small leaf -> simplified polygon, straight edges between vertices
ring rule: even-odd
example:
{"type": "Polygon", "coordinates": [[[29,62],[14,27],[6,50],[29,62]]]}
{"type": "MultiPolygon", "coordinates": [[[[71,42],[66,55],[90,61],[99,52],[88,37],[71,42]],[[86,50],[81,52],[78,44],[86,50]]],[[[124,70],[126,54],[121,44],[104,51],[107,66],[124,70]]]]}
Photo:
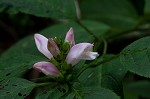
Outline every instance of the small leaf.
{"type": "Polygon", "coordinates": [[[121,62],[123,65],[124,66],[130,71],[139,75],[146,77],[150,77],[150,71],[149,73],[150,67],[150,37],[145,37],[143,38],[142,38],[134,42],[128,46],[124,49],[122,50],[120,58],[121,60],[121,62]]]}
{"type": "Polygon", "coordinates": [[[4,83],[0,85],[1,86],[0,91],[0,99],[17,99],[24,98],[29,95],[32,90],[36,85],[35,83],[28,81],[24,79],[18,78],[12,78],[8,80],[4,83]]]}
{"type": "Polygon", "coordinates": [[[65,2],[62,0],[43,0],[45,1],[41,0],[18,0],[20,1],[16,0],[0,0],[0,4],[2,4],[6,6],[15,8],[15,9],[20,11],[24,13],[31,14],[36,16],[45,17],[50,17],[56,19],[60,18],[63,19],[63,18],[74,19],[76,18],[76,11],[75,7],[74,0],[66,0],[65,2]]]}

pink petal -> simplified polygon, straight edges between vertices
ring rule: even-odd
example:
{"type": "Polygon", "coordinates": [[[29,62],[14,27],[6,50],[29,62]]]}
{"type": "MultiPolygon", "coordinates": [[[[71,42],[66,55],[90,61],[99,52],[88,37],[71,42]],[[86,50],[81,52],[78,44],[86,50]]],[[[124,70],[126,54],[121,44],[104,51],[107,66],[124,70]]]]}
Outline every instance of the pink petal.
{"type": "Polygon", "coordinates": [[[48,49],[55,58],[59,53],[60,55],[60,51],[57,45],[53,40],[51,37],[49,40],[48,38],[48,43],[47,47],[48,49]]]}
{"type": "Polygon", "coordinates": [[[65,41],[69,41],[70,45],[70,47],[74,46],[75,45],[74,36],[74,32],[72,26],[67,33],[65,39],[65,41]]]}
{"type": "Polygon", "coordinates": [[[49,76],[54,77],[58,76],[59,72],[59,71],[53,64],[49,62],[43,62],[45,61],[41,62],[38,62],[33,65],[33,69],[34,68],[38,70],[46,75],[51,75],[49,76]]]}
{"type": "Polygon", "coordinates": [[[92,60],[96,58],[99,54],[96,52],[92,52],[93,48],[93,44],[87,43],[81,43],[74,45],[70,50],[66,58],[67,63],[70,64],[74,65],[78,63],[81,59],[84,60],[92,60]]]}
{"type": "Polygon", "coordinates": [[[40,34],[35,34],[34,37],[36,45],[39,51],[43,54],[48,58],[52,58],[53,56],[52,55],[47,48],[48,39],[42,35],[40,34]]]}

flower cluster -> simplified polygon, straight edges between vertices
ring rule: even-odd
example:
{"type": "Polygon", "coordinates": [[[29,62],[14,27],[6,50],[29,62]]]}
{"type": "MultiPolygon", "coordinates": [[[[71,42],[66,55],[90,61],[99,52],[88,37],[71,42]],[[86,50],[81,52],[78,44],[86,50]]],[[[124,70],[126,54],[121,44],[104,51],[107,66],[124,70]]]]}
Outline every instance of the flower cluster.
{"type": "Polygon", "coordinates": [[[38,50],[47,57],[50,61],[47,62],[45,61],[38,62],[33,65],[33,69],[34,68],[38,70],[46,75],[48,75],[52,77],[53,78],[58,76],[64,69],[69,67],[70,65],[71,67],[75,65],[81,60],[92,60],[96,58],[99,54],[96,52],[92,52],[93,48],[93,44],[89,43],[83,43],[75,44],[74,37],[74,33],[73,28],[70,28],[70,29],[67,33],[64,41],[62,42],[60,39],[56,38],[51,38],[47,39],[47,38],[40,34],[35,34],[34,37],[36,45],[38,50]]]}

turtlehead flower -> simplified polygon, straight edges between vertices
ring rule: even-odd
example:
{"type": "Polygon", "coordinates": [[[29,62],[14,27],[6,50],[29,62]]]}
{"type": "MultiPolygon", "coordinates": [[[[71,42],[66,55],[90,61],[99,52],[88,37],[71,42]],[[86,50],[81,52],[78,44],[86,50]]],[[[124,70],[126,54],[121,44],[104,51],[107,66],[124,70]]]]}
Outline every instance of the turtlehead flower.
{"type": "Polygon", "coordinates": [[[49,58],[49,59],[53,57],[53,56],[49,51],[47,47],[48,39],[42,35],[40,34],[35,34],[34,37],[36,45],[38,50],[48,58],[49,58]]]}
{"type": "Polygon", "coordinates": [[[93,48],[94,45],[89,43],[80,43],[75,45],[70,49],[70,50],[66,58],[67,63],[70,64],[75,65],[76,64],[81,60],[93,60],[100,55],[96,52],[92,52],[93,48]]]}
{"type": "Polygon", "coordinates": [[[38,62],[33,65],[33,68],[37,69],[38,71],[42,72],[46,75],[50,75],[52,78],[57,76],[59,74],[59,70],[51,63],[50,62],[46,62],[42,61],[44,62],[38,62]]]}
{"type": "MultiPolygon", "coordinates": [[[[60,53],[56,43],[51,39],[48,40],[47,38],[40,34],[35,34],[34,37],[37,48],[37,49],[49,59],[53,58],[53,55],[55,56],[60,53]],[[52,51],[53,54],[51,54],[52,51]]],[[[34,68],[38,70],[39,71],[40,71],[46,75],[48,75],[52,77],[56,77],[59,73],[59,71],[52,63],[48,62],[38,62],[34,64],[33,67],[34,68]]]]}
{"type": "MultiPolygon", "coordinates": [[[[65,57],[64,55],[65,61],[68,63],[66,64],[71,64],[73,66],[77,64],[80,60],[93,60],[100,55],[96,52],[93,52],[93,47],[94,45],[90,43],[83,43],[75,44],[74,37],[74,33],[73,28],[69,28],[71,29],[67,32],[65,39],[65,42],[69,42],[70,47],[67,51],[68,53],[65,57]]],[[[49,59],[54,58],[56,58],[55,60],[57,61],[57,55],[61,54],[61,50],[59,50],[63,48],[59,48],[57,44],[52,38],[48,39],[42,35],[40,34],[35,34],[34,37],[37,48],[37,49],[49,59]]],[[[56,66],[50,62],[38,62],[34,64],[33,68],[34,68],[42,72],[46,75],[50,75],[52,77],[56,77],[60,73],[56,66]]],[[[59,61],[60,63],[60,60],[59,61]]]]}

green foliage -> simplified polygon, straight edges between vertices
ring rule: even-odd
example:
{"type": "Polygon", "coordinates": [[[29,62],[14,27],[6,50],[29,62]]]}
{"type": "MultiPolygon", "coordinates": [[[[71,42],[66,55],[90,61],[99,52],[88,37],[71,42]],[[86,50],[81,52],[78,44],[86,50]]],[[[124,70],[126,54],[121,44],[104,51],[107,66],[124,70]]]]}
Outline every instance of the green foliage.
{"type": "Polygon", "coordinates": [[[102,97],[104,98],[102,99],[120,99],[116,94],[111,91],[110,90],[98,87],[86,87],[81,89],[81,93],[83,94],[84,99],[93,99],[91,98],[95,99],[98,99],[102,97]]]}
{"type": "MultiPolygon", "coordinates": [[[[71,65],[65,64],[61,65],[64,67],[69,65],[72,71],[65,71],[66,75],[62,80],[55,79],[41,75],[39,79],[43,78],[45,79],[35,83],[28,80],[31,78],[27,79],[23,78],[27,73],[31,74],[33,64],[40,61],[50,61],[46,57],[39,52],[36,47],[33,35],[26,37],[18,42],[12,47],[2,54],[0,58],[0,99],[19,99],[26,98],[31,92],[35,87],[34,98],[37,99],[56,99],[60,98],[69,99],[117,99],[121,98],[130,99],[139,99],[139,97],[150,98],[149,92],[150,90],[150,82],[145,80],[137,82],[133,77],[134,82],[130,83],[124,79],[128,71],[136,74],[142,76],[142,79],[150,79],[150,37],[140,38],[144,35],[149,35],[149,21],[145,22],[147,17],[143,17],[150,14],[150,0],[145,0],[145,5],[143,5],[143,9],[140,9],[141,13],[144,13],[144,15],[139,16],[138,6],[137,1],[133,0],[65,0],[20,0],[0,0],[0,13],[5,12],[12,14],[23,13],[33,15],[37,17],[44,17],[47,19],[54,19],[56,24],[51,26],[44,29],[39,32],[40,33],[48,38],[52,38],[56,37],[64,39],[66,33],[71,26],[74,29],[75,41],[76,44],[82,42],[89,42],[94,43],[95,49],[100,55],[98,59],[94,61],[82,61],[72,68],[71,65]],[[120,52],[118,51],[116,55],[111,53],[111,49],[110,45],[116,40],[119,47],[125,48],[120,52]],[[124,38],[129,42],[132,37],[133,39],[142,38],[132,43],[126,47],[121,43],[124,42],[126,42],[121,39],[124,38]],[[107,42],[108,44],[108,53],[105,53],[107,49],[107,42]],[[81,18],[79,13],[77,13],[81,11],[81,18]],[[72,75],[67,76],[67,73],[72,75]],[[46,83],[41,81],[47,81],[46,83]],[[68,76],[69,82],[67,79],[68,76]],[[135,1],[136,3],[132,2],[135,1]],[[68,19],[70,20],[63,20],[68,19]]],[[[5,25],[0,19],[0,27],[5,25]]]]}
{"type": "Polygon", "coordinates": [[[145,14],[149,14],[150,12],[150,1],[148,0],[144,0],[146,1],[144,10],[145,14]]]}
{"type": "MultiPolygon", "coordinates": [[[[122,96],[123,94],[122,89],[123,89],[122,85],[122,81],[127,72],[127,71],[123,65],[122,65],[120,60],[118,56],[117,58],[115,58],[112,60],[102,65],[102,72],[101,83],[103,87],[108,88],[112,90],[118,94],[118,95],[122,96]]],[[[106,58],[114,56],[115,55],[107,55],[109,56],[105,57],[106,58]]]]}
{"type": "Polygon", "coordinates": [[[1,76],[0,74],[0,81],[3,81],[9,79],[11,77],[17,76],[28,70],[32,68],[32,66],[35,62],[47,60],[44,56],[41,56],[43,55],[39,53],[35,46],[34,39],[33,41],[33,36],[31,37],[32,36],[28,37],[22,40],[16,44],[11,48],[8,50],[3,54],[2,55],[0,59],[0,65],[1,63],[0,70],[1,68],[0,72],[1,76]],[[28,46],[29,45],[31,46],[28,46]]]}
{"type": "Polygon", "coordinates": [[[0,0],[0,3],[3,4],[4,8],[6,6],[14,8],[17,10],[18,10],[24,13],[31,14],[36,16],[45,17],[50,17],[56,19],[60,18],[63,19],[75,19],[76,17],[76,11],[75,7],[74,0],[68,0],[64,2],[63,0],[45,0],[47,1],[40,0],[36,1],[38,0],[18,0],[20,1],[16,0],[0,0]]]}
{"type": "MultiPolygon", "coordinates": [[[[83,42],[87,42],[92,41],[94,40],[94,36],[93,38],[91,34],[90,34],[77,23],[75,22],[68,22],[70,23],[55,25],[51,27],[49,27],[44,30],[39,33],[41,33],[47,37],[53,37],[51,38],[58,37],[65,38],[65,35],[67,31],[68,31],[70,27],[73,27],[74,29],[75,39],[76,43],[83,42]]],[[[95,35],[100,38],[101,37],[106,34],[104,33],[107,32],[110,28],[110,27],[102,23],[93,21],[85,20],[81,21],[81,23],[91,30],[94,34],[95,35]]]]}
{"type": "Polygon", "coordinates": [[[62,94],[59,90],[52,89],[54,90],[46,91],[42,92],[37,95],[35,99],[43,99],[41,98],[46,99],[58,99],[62,96],[63,92],[62,94]]]}
{"type": "Polygon", "coordinates": [[[108,0],[81,0],[80,6],[83,18],[87,19],[98,20],[118,29],[122,29],[127,30],[125,29],[130,29],[134,28],[137,24],[138,22],[137,17],[138,19],[137,13],[135,9],[128,0],[110,0],[112,1],[108,0]]]}
{"type": "Polygon", "coordinates": [[[123,66],[124,66],[130,71],[139,75],[146,77],[150,77],[149,67],[150,65],[150,37],[146,37],[142,38],[134,42],[126,47],[121,53],[121,58],[120,56],[123,66]]]}
{"type": "Polygon", "coordinates": [[[130,93],[135,94],[138,96],[138,95],[143,97],[146,98],[150,98],[150,93],[149,95],[150,89],[150,82],[148,81],[139,81],[137,82],[133,82],[126,85],[125,89],[129,91],[130,93]]]}
{"type": "Polygon", "coordinates": [[[90,68],[85,71],[80,75],[79,79],[80,85],[78,85],[79,87],[82,86],[97,86],[98,87],[99,86],[100,88],[101,84],[101,67],[96,67],[94,68],[90,68]]]}
{"type": "Polygon", "coordinates": [[[3,99],[17,99],[24,98],[29,95],[32,90],[36,85],[35,83],[28,81],[24,79],[18,78],[12,78],[8,80],[7,81],[0,85],[1,89],[0,87],[0,98],[3,99]]]}

